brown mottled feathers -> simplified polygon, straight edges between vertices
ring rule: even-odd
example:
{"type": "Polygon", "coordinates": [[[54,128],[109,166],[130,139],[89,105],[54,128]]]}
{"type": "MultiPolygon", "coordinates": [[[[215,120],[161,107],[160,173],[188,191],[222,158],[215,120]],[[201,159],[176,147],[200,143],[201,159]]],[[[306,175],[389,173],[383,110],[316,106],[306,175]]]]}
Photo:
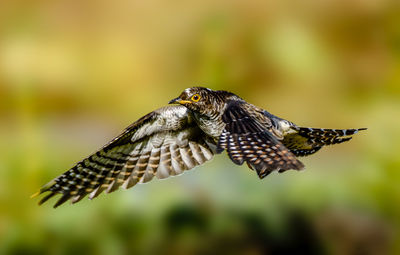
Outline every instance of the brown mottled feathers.
{"type": "Polygon", "coordinates": [[[56,194],[63,194],[53,207],[57,207],[68,200],[74,203],[79,201],[88,194],[91,200],[104,191],[108,193],[115,191],[122,185],[126,188],[130,188],[136,184],[148,182],[154,177],[161,179],[179,174],[196,166],[204,163],[213,158],[213,153],[209,146],[206,135],[198,128],[185,107],[181,106],[171,106],[159,109],[145,116],[130,126],[121,134],[100,150],[78,163],[68,171],[51,181],[42,188],[39,193],[50,192],[39,203],[43,203],[56,194]]]}
{"type": "Polygon", "coordinates": [[[232,101],[228,105],[221,119],[227,124],[219,140],[217,148],[217,152],[221,152],[226,149],[229,156],[233,162],[240,165],[246,162],[250,168],[256,170],[260,178],[263,178],[276,169],[280,172],[290,169],[294,169],[299,170],[304,168],[304,165],[280,142],[267,130],[272,127],[263,125],[253,115],[257,112],[248,112],[251,108],[246,111],[244,106],[245,102],[232,101]]]}

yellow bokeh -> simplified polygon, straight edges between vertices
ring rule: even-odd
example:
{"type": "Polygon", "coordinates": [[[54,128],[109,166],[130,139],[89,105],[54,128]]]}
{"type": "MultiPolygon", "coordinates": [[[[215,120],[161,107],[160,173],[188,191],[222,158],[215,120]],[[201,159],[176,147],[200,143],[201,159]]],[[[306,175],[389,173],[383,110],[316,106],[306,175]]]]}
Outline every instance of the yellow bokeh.
{"type": "Polygon", "coordinates": [[[1,2],[0,18],[0,254],[189,254],[200,253],[235,254],[296,253],[299,249],[308,254],[327,252],[334,254],[400,254],[400,132],[400,6],[396,0],[329,0],[281,1],[277,0],[167,1],[152,0],[90,1],[6,1],[1,2]],[[129,190],[101,196],[92,201],[84,200],[73,206],[67,204],[54,211],[49,203],[39,207],[36,199],[28,198],[42,185],[67,170],[75,163],[99,148],[132,122],[179,95],[184,88],[198,85],[234,92],[249,102],[302,126],[329,128],[370,128],[347,143],[327,148],[312,156],[302,159],[307,168],[304,172],[289,171],[282,174],[275,173],[262,180],[245,166],[236,166],[224,155],[179,177],[136,186],[129,190]]]}

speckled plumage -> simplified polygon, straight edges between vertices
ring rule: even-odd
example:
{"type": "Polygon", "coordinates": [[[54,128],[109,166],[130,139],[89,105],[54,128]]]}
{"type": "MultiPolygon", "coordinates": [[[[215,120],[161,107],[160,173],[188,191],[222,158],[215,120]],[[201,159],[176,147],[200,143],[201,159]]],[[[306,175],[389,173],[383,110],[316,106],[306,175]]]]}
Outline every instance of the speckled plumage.
{"type": "Polygon", "coordinates": [[[341,143],[350,140],[354,134],[363,129],[352,129],[342,130],[299,127],[293,123],[273,115],[262,109],[248,103],[233,93],[222,91],[215,91],[200,87],[188,88],[177,98],[169,102],[177,105],[160,108],[148,114],[132,124],[117,137],[98,151],[79,162],[69,170],[42,187],[37,194],[49,192],[39,203],[43,203],[56,194],[62,195],[53,207],[56,207],[69,200],[73,203],[77,202],[87,195],[91,200],[104,191],[108,193],[115,191],[121,186],[129,188],[138,183],[145,183],[156,177],[160,179],[180,174],[184,171],[191,169],[212,159],[215,153],[220,153],[226,150],[228,155],[233,162],[240,165],[245,162],[249,167],[257,172],[259,178],[263,178],[273,171],[283,172],[290,169],[301,170],[305,166],[295,157],[313,154],[326,145],[341,143]]]}

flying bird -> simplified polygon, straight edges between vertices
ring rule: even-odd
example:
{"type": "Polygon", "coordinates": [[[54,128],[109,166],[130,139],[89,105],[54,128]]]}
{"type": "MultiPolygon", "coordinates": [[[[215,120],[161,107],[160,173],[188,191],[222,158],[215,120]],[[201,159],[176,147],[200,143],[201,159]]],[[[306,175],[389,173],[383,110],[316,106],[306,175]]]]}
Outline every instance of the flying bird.
{"type": "Polygon", "coordinates": [[[40,205],[56,194],[62,194],[53,207],[58,206],[69,200],[74,204],[89,194],[89,199],[93,199],[103,192],[110,193],[121,187],[129,188],[139,183],[146,183],[155,177],[162,179],[180,174],[212,159],[214,155],[226,151],[231,160],[238,165],[247,164],[250,169],[255,170],[261,180],[273,171],[283,172],[290,169],[300,170],[305,167],[297,157],[310,155],[320,150],[323,146],[342,143],[351,139],[353,135],[366,128],[352,129],[328,129],[301,127],[287,120],[283,119],[247,102],[235,94],[225,91],[217,91],[201,87],[193,87],[185,90],[176,98],[170,101],[171,105],[156,110],[144,116],[126,128],[122,133],[96,152],[79,162],[74,166],[42,187],[33,197],[43,193],[49,193],[39,201],[40,205]]]}

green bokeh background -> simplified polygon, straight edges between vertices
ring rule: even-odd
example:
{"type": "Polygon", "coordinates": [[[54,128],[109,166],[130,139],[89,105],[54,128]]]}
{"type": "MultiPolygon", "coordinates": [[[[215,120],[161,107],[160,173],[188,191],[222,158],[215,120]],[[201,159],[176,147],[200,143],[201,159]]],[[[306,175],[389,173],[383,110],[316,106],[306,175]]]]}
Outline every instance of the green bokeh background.
{"type": "Polygon", "coordinates": [[[400,3],[395,0],[309,0],[295,1],[283,0],[161,1],[157,0],[87,1],[19,1],[5,0],[0,5],[0,254],[277,254],[400,254],[400,3]],[[299,125],[329,128],[370,128],[347,143],[323,149],[315,155],[303,159],[307,171],[275,173],[262,180],[245,166],[236,166],[226,157],[220,156],[202,166],[175,178],[158,180],[73,205],[67,204],[55,210],[50,203],[39,207],[36,199],[28,199],[39,187],[100,147],[133,121],[168,102],[186,88],[198,85],[232,91],[248,101],[299,125]]]}

